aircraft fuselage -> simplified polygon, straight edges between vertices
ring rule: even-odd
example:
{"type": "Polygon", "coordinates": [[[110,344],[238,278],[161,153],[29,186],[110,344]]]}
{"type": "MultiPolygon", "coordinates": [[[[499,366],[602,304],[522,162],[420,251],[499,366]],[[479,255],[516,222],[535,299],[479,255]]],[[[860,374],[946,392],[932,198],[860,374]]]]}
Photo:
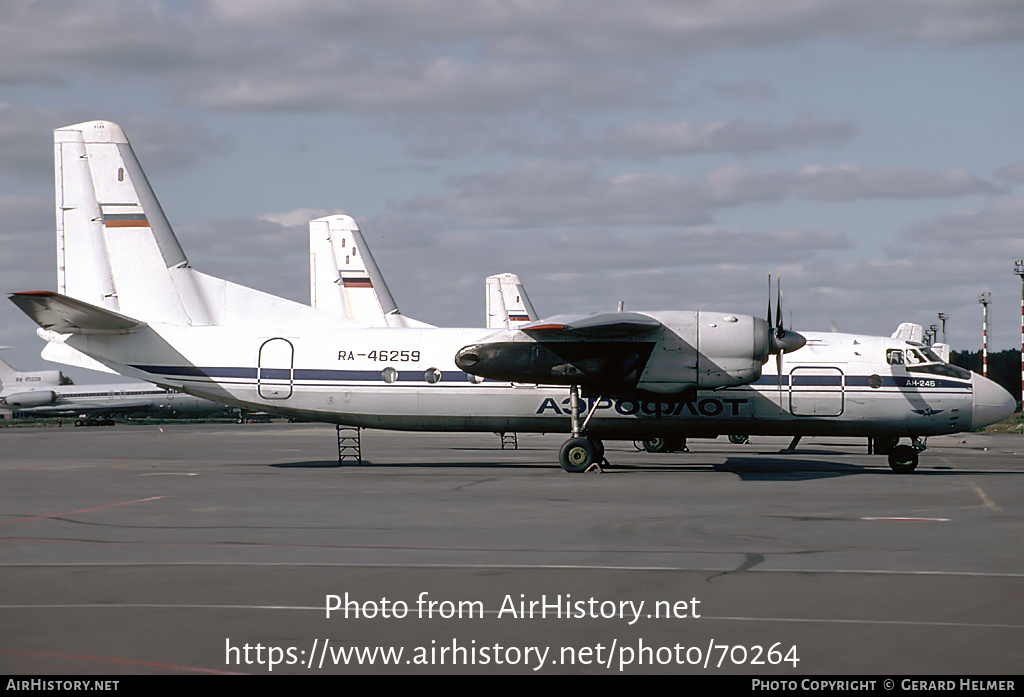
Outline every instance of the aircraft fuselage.
{"type": "MultiPolygon", "coordinates": [[[[238,327],[185,327],[155,324],[137,334],[76,336],[68,341],[120,372],[209,399],[306,419],[371,428],[432,431],[569,432],[569,397],[567,388],[478,380],[454,366],[456,351],[493,333],[487,329],[337,328],[308,335],[262,336],[238,327]]],[[[703,436],[729,434],[886,436],[924,436],[968,431],[995,413],[1004,414],[1006,393],[988,380],[959,369],[923,372],[893,358],[893,351],[909,354],[918,345],[886,337],[806,333],[807,346],[784,357],[781,386],[772,360],[767,361],[761,378],[751,384],[672,396],[647,393],[584,394],[582,415],[594,411],[587,428],[593,438],[640,439],[662,435],[703,436]]]]}

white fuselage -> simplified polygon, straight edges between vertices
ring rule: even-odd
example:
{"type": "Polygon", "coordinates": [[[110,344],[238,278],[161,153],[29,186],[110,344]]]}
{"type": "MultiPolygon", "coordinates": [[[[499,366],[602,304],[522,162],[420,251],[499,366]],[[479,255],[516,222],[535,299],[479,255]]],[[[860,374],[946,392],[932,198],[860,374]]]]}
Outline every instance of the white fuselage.
{"type": "MultiPolygon", "coordinates": [[[[213,400],[314,420],[372,428],[435,431],[568,432],[570,428],[568,388],[476,381],[453,364],[456,351],[493,333],[491,329],[325,328],[321,331],[267,336],[257,327],[189,327],[154,324],[136,334],[74,336],[68,342],[123,373],[213,400]]],[[[595,438],[636,439],[659,435],[780,434],[793,435],[922,436],[965,431],[1005,416],[1007,393],[974,373],[961,377],[914,372],[887,362],[887,351],[910,349],[908,342],[889,338],[806,332],[807,346],[784,356],[782,386],[770,358],[760,379],[749,385],[696,393],[696,398],[682,402],[670,396],[585,396],[587,411],[595,410],[586,428],[595,438]]]]}

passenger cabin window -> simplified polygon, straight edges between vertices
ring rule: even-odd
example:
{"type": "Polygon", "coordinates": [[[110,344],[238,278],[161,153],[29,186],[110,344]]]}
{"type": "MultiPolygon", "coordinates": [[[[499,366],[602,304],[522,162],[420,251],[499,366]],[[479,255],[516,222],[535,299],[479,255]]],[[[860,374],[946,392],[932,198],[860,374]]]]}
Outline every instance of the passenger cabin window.
{"type": "Polygon", "coordinates": [[[896,349],[891,349],[886,351],[886,357],[888,365],[904,365],[904,355],[902,350],[896,349]]]}

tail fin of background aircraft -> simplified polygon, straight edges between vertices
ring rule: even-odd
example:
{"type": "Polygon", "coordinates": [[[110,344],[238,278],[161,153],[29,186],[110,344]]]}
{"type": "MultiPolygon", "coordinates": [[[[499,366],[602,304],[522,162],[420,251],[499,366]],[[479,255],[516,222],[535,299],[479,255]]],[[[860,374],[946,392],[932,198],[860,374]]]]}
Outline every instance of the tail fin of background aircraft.
{"type": "MultiPolygon", "coordinates": [[[[62,384],[63,376],[60,371],[46,371],[24,372],[16,370],[9,364],[0,358],[0,389],[5,392],[13,388],[20,388],[42,386],[54,386],[62,384]]],[[[1,350],[9,347],[0,347],[1,350]]]]}
{"type": "Polygon", "coordinates": [[[486,277],[486,319],[488,328],[514,328],[538,319],[537,315],[518,277],[510,272],[486,277]]]}
{"type": "Polygon", "coordinates": [[[311,221],[309,226],[310,242],[310,303],[313,308],[373,326],[392,327],[431,326],[402,315],[393,298],[354,219],[346,215],[334,215],[311,221]]]}
{"type": "Polygon", "coordinates": [[[919,343],[923,343],[923,326],[913,323],[901,323],[896,330],[891,336],[891,338],[906,341],[919,343]]]}
{"type": "MultiPolygon", "coordinates": [[[[270,319],[285,325],[332,322],[331,318],[301,304],[200,273],[192,269],[121,127],[109,122],[95,121],[59,128],[54,132],[58,269],[58,293],[143,322],[195,325],[243,324],[270,319]]],[[[344,317],[338,314],[332,321],[344,323],[344,317]]]]}

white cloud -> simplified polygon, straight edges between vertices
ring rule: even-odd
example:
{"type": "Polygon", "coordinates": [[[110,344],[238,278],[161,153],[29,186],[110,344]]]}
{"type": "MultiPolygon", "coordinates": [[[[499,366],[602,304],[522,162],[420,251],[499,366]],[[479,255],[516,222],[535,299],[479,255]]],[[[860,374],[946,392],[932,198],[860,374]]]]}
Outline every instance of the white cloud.
{"type": "Polygon", "coordinates": [[[191,6],[148,0],[109,0],[85,4],[68,0],[12,0],[0,6],[0,82],[59,84],[82,72],[106,79],[133,77],[164,81],[182,102],[216,108],[270,110],[333,108],[363,113],[407,107],[472,111],[532,107],[539,100],[566,106],[590,105],[611,95],[626,101],[657,87],[694,53],[734,47],[763,47],[835,37],[883,37],[893,41],[951,43],[1003,42],[1024,37],[1024,20],[1014,0],[777,0],[719,0],[684,4],[662,0],[628,3],[594,0],[536,0],[512,2],[461,0],[374,2],[308,0],[288,3],[217,0],[191,6]]]}
{"type": "Polygon", "coordinates": [[[849,124],[825,122],[804,118],[789,126],[779,127],[744,120],[724,121],[701,124],[685,121],[670,123],[637,122],[612,129],[603,142],[594,145],[594,151],[601,155],[646,159],[654,159],[667,156],[717,152],[722,153],[758,152],[787,147],[837,143],[850,139],[856,130],[849,124]]]}
{"type": "Polygon", "coordinates": [[[258,216],[258,220],[272,222],[285,227],[307,227],[311,220],[334,214],[343,213],[344,211],[337,209],[333,211],[329,211],[322,209],[301,208],[281,213],[266,213],[258,216]]]}
{"type": "Polygon", "coordinates": [[[406,213],[450,216],[456,228],[526,228],[542,226],[691,225],[709,222],[715,211],[754,202],[769,203],[792,197],[815,200],[847,201],[876,198],[913,199],[1000,193],[1002,188],[960,170],[934,171],[912,168],[876,168],[847,165],[836,167],[806,166],[795,172],[753,169],[737,165],[723,165],[696,177],[628,172],[602,178],[594,167],[578,163],[531,162],[500,174],[484,173],[452,179],[450,195],[418,196],[396,206],[406,213]]]}

